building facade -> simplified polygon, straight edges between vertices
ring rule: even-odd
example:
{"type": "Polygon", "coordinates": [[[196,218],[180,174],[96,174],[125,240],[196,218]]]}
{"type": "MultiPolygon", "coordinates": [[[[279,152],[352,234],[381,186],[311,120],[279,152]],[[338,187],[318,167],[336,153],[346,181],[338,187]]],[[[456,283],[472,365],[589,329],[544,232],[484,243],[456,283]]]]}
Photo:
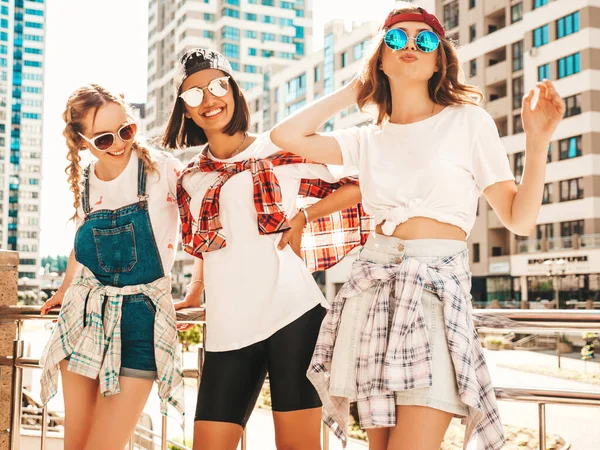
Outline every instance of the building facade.
{"type": "Polygon", "coordinates": [[[483,90],[486,100],[485,106],[495,119],[517,181],[521,179],[525,166],[525,142],[520,113],[522,97],[536,82],[545,78],[552,80],[567,106],[565,118],[558,127],[548,150],[546,178],[543,202],[534,233],[528,237],[517,237],[504,228],[484,198],[480,199],[477,222],[469,238],[474,300],[478,302],[521,300],[552,300],[559,296],[561,307],[596,298],[600,290],[600,205],[600,97],[599,86],[600,53],[594,37],[600,33],[600,3],[592,0],[461,0],[437,1],[437,7],[449,35],[460,43],[459,55],[469,83],[477,85],[483,90]]]}
{"type": "Polygon", "coordinates": [[[305,56],[312,45],[312,0],[162,0],[149,0],[148,66],[148,97],[146,107],[146,134],[150,136],[162,133],[175,99],[175,93],[172,80],[176,61],[189,49],[195,47],[214,48],[227,57],[250,104],[254,131],[262,131],[265,93],[269,91],[269,72],[263,70],[266,66],[284,67],[305,56]]]}
{"type": "Polygon", "coordinates": [[[40,228],[42,142],[42,131],[46,13],[44,0],[3,0],[0,4],[0,248],[18,251],[20,256],[19,278],[34,284],[40,267],[39,244],[40,228]]]}

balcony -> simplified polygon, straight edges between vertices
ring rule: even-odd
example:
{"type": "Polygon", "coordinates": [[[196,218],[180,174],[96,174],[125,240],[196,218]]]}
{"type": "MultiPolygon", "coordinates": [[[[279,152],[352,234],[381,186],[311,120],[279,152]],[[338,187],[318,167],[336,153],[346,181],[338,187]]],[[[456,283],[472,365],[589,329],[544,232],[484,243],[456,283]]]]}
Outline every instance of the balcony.
{"type": "Polygon", "coordinates": [[[505,228],[503,224],[501,222],[497,215],[494,211],[490,209],[487,213],[487,221],[488,229],[503,229],[505,228]]]}
{"type": "Polygon", "coordinates": [[[508,135],[508,120],[506,116],[508,111],[512,111],[512,107],[511,98],[505,95],[505,96],[495,98],[489,100],[486,106],[487,110],[494,119],[498,119],[497,123],[499,131],[501,137],[508,135]]]}
{"type": "Polygon", "coordinates": [[[577,235],[545,239],[529,239],[518,242],[517,247],[517,253],[532,253],[558,251],[569,250],[600,248],[600,234],[587,234],[585,235],[577,235]]]}
{"type": "MultiPolygon", "coordinates": [[[[496,12],[486,15],[484,23],[485,25],[485,35],[490,34],[506,26],[506,12],[505,7],[500,8],[502,9],[497,9],[496,12]]],[[[495,3],[502,3],[505,5],[506,2],[495,0],[486,0],[486,9],[496,7],[495,3]]]]}
{"type": "Polygon", "coordinates": [[[485,70],[485,81],[486,85],[495,85],[502,82],[506,83],[506,81],[509,76],[510,72],[508,63],[509,62],[505,59],[494,64],[489,65],[485,70]]]}

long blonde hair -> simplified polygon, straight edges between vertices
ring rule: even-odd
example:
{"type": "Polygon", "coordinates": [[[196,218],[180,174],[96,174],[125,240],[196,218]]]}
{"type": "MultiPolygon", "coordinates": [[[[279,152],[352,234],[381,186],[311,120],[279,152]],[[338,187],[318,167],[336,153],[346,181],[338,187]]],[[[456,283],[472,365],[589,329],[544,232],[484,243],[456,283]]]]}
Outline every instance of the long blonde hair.
{"type": "MultiPolygon", "coordinates": [[[[108,103],[115,103],[121,106],[130,117],[132,108],[123,100],[122,96],[114,94],[102,86],[95,84],[90,84],[81,87],[72,93],[68,100],[62,117],[66,124],[63,133],[68,148],[67,159],[69,163],[65,170],[70,184],[70,189],[74,195],[74,203],[75,212],[70,221],[79,219],[78,211],[81,201],[81,184],[82,172],[80,152],[82,148],[83,139],[78,133],[83,133],[83,121],[90,111],[95,110],[108,103]]],[[[147,173],[158,172],[156,162],[152,159],[149,149],[135,139],[132,146],[139,158],[144,161],[147,173]]]]}
{"type": "MultiPolygon", "coordinates": [[[[452,43],[448,39],[438,36],[440,40],[437,64],[439,69],[430,79],[428,85],[430,98],[437,104],[444,106],[463,104],[479,105],[484,97],[480,90],[475,86],[464,84],[459,81],[459,77],[462,73],[456,51],[452,43]]],[[[365,63],[359,75],[359,85],[357,99],[357,103],[360,110],[369,105],[375,105],[378,111],[377,120],[377,125],[381,125],[384,121],[389,119],[392,111],[392,101],[389,80],[387,76],[380,68],[382,51],[385,44],[384,37],[388,29],[383,29],[374,37],[372,46],[365,63]]],[[[400,6],[393,10],[392,15],[408,13],[422,13],[422,8],[403,1],[400,6]]]]}

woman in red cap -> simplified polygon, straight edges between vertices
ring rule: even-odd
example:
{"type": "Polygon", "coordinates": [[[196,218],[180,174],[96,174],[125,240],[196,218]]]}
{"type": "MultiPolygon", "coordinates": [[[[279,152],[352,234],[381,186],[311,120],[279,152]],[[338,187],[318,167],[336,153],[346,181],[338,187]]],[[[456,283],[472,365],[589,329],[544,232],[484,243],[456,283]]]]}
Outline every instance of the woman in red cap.
{"type": "Polygon", "coordinates": [[[478,199],[482,193],[505,226],[517,235],[529,235],[534,228],[542,200],[547,149],[553,133],[564,114],[565,105],[549,81],[540,82],[537,102],[532,89],[523,99],[522,116],[526,139],[526,171],[517,187],[493,118],[479,105],[483,96],[477,88],[459,82],[460,62],[438,19],[422,8],[407,3],[390,12],[356,81],[296,113],[275,127],[270,136],[275,144],[314,161],[358,168],[364,209],[375,218],[377,226],[354,264],[349,281],[344,285],[324,320],[308,375],[323,400],[325,422],[345,441],[348,403],[356,400],[362,427],[367,428],[371,449],[439,449],[452,416],[461,417],[466,425],[465,445],[478,449],[500,449],[505,440],[492,385],[471,315],[470,277],[466,239],[475,221],[478,199]],[[357,103],[360,109],[370,104],[378,113],[374,124],[322,134],[316,132],[328,118],[357,103]]]}

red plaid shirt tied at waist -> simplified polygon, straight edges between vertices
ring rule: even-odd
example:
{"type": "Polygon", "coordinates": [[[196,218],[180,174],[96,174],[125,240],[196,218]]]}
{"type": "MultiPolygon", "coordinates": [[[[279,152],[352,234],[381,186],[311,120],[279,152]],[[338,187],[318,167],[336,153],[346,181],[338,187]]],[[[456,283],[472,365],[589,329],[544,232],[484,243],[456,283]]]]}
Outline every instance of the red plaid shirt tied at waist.
{"type": "MultiPolygon", "coordinates": [[[[182,241],[184,250],[194,256],[202,258],[201,253],[218,250],[227,246],[226,237],[219,219],[219,199],[222,186],[233,176],[245,171],[251,171],[254,189],[254,202],[257,214],[258,231],[262,235],[283,232],[291,227],[282,205],[282,196],[278,180],[274,172],[274,167],[291,164],[311,164],[311,162],[291,153],[280,151],[262,159],[252,158],[235,162],[222,162],[213,160],[207,157],[206,147],[200,154],[193,158],[182,172],[178,181],[177,190],[178,203],[182,225],[182,241]],[[190,207],[191,195],[183,188],[182,181],[185,176],[196,171],[207,172],[218,172],[219,174],[204,196],[198,220],[194,219],[190,207]]],[[[354,248],[364,244],[373,227],[372,221],[359,204],[307,224],[303,234],[302,250],[303,258],[311,271],[324,270],[335,265],[354,248]]],[[[349,177],[332,183],[317,179],[302,179],[298,195],[310,199],[322,199],[346,183],[358,184],[357,178],[349,177]]]]}

